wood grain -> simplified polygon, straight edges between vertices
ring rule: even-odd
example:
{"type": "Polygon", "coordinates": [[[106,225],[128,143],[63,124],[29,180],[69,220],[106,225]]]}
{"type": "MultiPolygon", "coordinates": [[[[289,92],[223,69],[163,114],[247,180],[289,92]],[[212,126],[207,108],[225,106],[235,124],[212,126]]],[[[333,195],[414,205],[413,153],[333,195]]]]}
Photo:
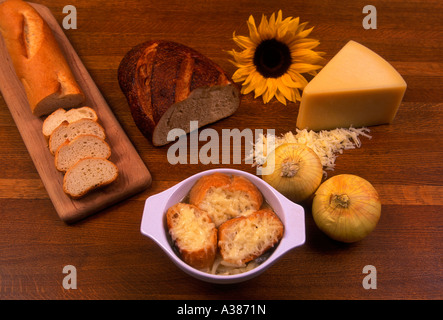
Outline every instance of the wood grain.
{"type": "MultiPolygon", "coordinates": [[[[60,26],[64,18],[63,7],[68,4],[76,5],[78,15],[78,29],[64,32],[119,122],[153,176],[150,188],[70,226],[60,221],[5,102],[0,100],[0,299],[289,299],[443,299],[442,247],[443,237],[443,172],[442,168],[443,148],[441,142],[443,123],[443,2],[438,0],[420,1],[413,0],[371,1],[378,13],[378,29],[365,31],[362,26],[362,9],[369,1],[234,0],[156,1],[127,0],[111,2],[103,0],[77,1],[34,0],[49,8],[60,26]],[[284,17],[295,16],[315,27],[310,36],[321,41],[320,48],[329,60],[350,39],[366,45],[386,59],[403,75],[408,87],[396,118],[391,125],[371,127],[371,139],[362,138],[362,148],[346,151],[337,158],[335,170],[328,172],[328,176],[344,173],[358,174],[371,182],[381,194],[382,212],[380,222],[372,234],[358,244],[346,245],[329,240],[316,226],[311,215],[310,206],[306,204],[306,243],[285,256],[261,276],[245,283],[225,286],[207,284],[192,278],[180,271],[154,242],[142,236],[139,230],[145,199],[172,186],[193,174],[203,170],[226,166],[255,173],[250,164],[169,164],[167,158],[168,146],[155,148],[141,134],[132,120],[126,100],[118,87],[117,70],[119,62],[132,46],[151,39],[164,39],[181,42],[210,57],[230,74],[236,72],[225,51],[236,48],[231,34],[247,35],[246,21],[252,13],[258,22],[263,14],[268,15],[282,8],[284,17]],[[69,263],[78,269],[78,289],[69,291],[63,288],[63,267],[69,263]],[[362,285],[364,265],[377,267],[377,290],[365,290],[362,285]]],[[[242,97],[242,103],[235,115],[209,126],[219,132],[223,129],[275,129],[278,135],[295,129],[299,102],[284,106],[274,101],[265,105],[251,94],[242,97]]]]}
{"type": "Polygon", "coordinates": [[[96,111],[99,121],[105,129],[106,137],[112,151],[110,159],[118,167],[119,175],[116,181],[107,187],[97,190],[78,200],[71,199],[63,190],[63,174],[55,168],[53,156],[49,152],[47,142],[41,131],[44,117],[37,117],[32,114],[22,84],[16,75],[3,39],[0,39],[0,58],[3,62],[0,66],[0,89],[24,141],[30,155],[57,212],[61,219],[68,223],[75,222],[99,211],[115,203],[123,200],[147,188],[151,182],[151,177],[150,173],[129,140],[74,50],[55,19],[47,8],[41,5],[33,4],[36,9],[51,28],[61,47],[75,77],[86,96],[85,105],[89,106],[96,111]]]}

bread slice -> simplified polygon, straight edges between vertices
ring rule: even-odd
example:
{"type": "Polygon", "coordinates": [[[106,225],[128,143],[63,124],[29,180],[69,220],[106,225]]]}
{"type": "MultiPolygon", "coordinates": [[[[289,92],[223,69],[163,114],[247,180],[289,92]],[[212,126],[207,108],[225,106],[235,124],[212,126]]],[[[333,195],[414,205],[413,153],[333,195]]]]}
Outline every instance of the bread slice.
{"type": "Polygon", "coordinates": [[[284,226],[276,214],[271,209],[262,209],[249,215],[236,218],[229,220],[221,225],[218,231],[218,246],[224,261],[230,264],[238,266],[242,266],[260,256],[279,242],[283,236],[284,226]]]}
{"type": "Polygon", "coordinates": [[[104,128],[97,122],[90,119],[81,119],[71,123],[67,121],[62,122],[53,132],[50,136],[49,141],[49,148],[51,153],[55,155],[56,151],[61,145],[67,141],[70,141],[77,137],[77,136],[87,134],[94,135],[102,139],[106,137],[104,128]]]}
{"type": "Polygon", "coordinates": [[[199,179],[191,189],[188,202],[207,212],[217,227],[228,220],[242,215],[246,215],[255,211],[259,210],[263,202],[263,198],[261,193],[254,184],[244,177],[235,175],[232,176],[217,172],[213,174],[205,176],[199,179]]]}
{"type": "Polygon", "coordinates": [[[98,122],[98,117],[95,111],[91,108],[87,106],[78,108],[74,108],[67,111],[61,107],[49,115],[43,122],[42,131],[45,137],[48,138],[52,133],[59,125],[65,121],[71,123],[81,119],[90,119],[98,122]]]}
{"type": "Polygon", "coordinates": [[[49,114],[60,107],[64,108],[75,107],[83,103],[85,97],[72,72],[63,52],[53,34],[51,29],[46,22],[40,15],[27,1],[8,0],[0,3],[0,29],[17,75],[22,83],[27,96],[30,107],[34,115],[39,116],[49,114]]]}
{"type": "Polygon", "coordinates": [[[179,203],[168,209],[166,216],[167,224],[169,232],[184,261],[193,267],[200,270],[209,270],[212,266],[214,262],[217,249],[217,231],[211,219],[207,213],[190,204],[183,203],[179,203]]]}
{"type": "Polygon", "coordinates": [[[238,108],[240,103],[240,91],[232,82],[226,72],[210,59],[193,49],[179,43],[158,40],[145,42],[135,47],[127,53],[120,63],[118,71],[118,78],[120,86],[127,99],[134,121],[142,133],[156,146],[168,144],[168,132],[173,129],[182,129],[181,133],[188,133],[190,129],[190,121],[198,121],[198,128],[232,115],[238,108]]]}
{"type": "Polygon", "coordinates": [[[100,138],[94,135],[81,135],[70,141],[67,141],[58,148],[55,154],[55,165],[58,170],[64,172],[66,171],[81,159],[92,157],[108,159],[111,154],[111,150],[107,142],[100,138]]]}
{"type": "Polygon", "coordinates": [[[108,185],[117,179],[118,175],[118,169],[116,165],[107,159],[99,158],[86,158],[79,161],[65,173],[63,181],[63,188],[64,192],[74,199],[78,199],[84,196],[89,192],[95,189],[108,185]]]}
{"type": "Polygon", "coordinates": [[[239,101],[238,94],[234,85],[229,85],[222,86],[214,86],[198,88],[191,92],[187,99],[173,104],[162,116],[155,127],[153,133],[152,141],[154,146],[160,146],[165,145],[181,136],[173,136],[168,139],[168,133],[172,130],[176,128],[182,129],[186,134],[191,131],[190,121],[197,121],[198,128],[208,125],[233,114],[237,109],[239,105],[239,101]]]}

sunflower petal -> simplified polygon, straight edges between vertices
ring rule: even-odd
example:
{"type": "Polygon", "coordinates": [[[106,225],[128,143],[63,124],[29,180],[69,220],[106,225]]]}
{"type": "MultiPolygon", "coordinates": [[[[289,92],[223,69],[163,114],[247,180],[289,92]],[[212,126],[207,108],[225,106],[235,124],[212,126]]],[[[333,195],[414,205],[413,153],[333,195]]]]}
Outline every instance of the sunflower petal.
{"type": "Polygon", "coordinates": [[[288,32],[294,33],[294,34],[296,33],[299,26],[299,17],[296,18],[291,20],[290,20],[287,22],[288,26],[288,32]]]}
{"type": "Polygon", "coordinates": [[[319,65],[315,65],[307,63],[297,62],[291,65],[290,69],[296,70],[296,72],[301,73],[306,73],[311,71],[314,70],[320,69],[322,67],[319,65]]]}
{"type": "Polygon", "coordinates": [[[267,78],[266,81],[267,81],[268,93],[269,97],[268,101],[273,98],[277,90],[277,80],[274,78],[267,78]]]}
{"type": "Polygon", "coordinates": [[[240,82],[242,82],[246,80],[247,76],[243,74],[242,69],[238,69],[232,76],[232,80],[237,83],[240,82]]]}
{"type": "Polygon", "coordinates": [[[251,41],[256,45],[257,45],[260,43],[261,39],[256,26],[255,21],[253,16],[251,15],[248,20],[247,23],[247,24],[249,31],[251,41]]]}
{"type": "Polygon", "coordinates": [[[298,39],[291,44],[291,46],[294,50],[303,49],[312,49],[316,47],[320,44],[320,41],[314,39],[308,38],[304,38],[302,39],[298,39]]]}
{"type": "Polygon", "coordinates": [[[284,95],[278,90],[277,90],[275,94],[275,96],[279,102],[280,102],[285,105],[286,105],[286,100],[284,95]]]}
{"type": "Polygon", "coordinates": [[[246,49],[254,46],[254,44],[249,37],[241,36],[235,36],[235,34],[234,33],[233,39],[235,43],[239,46],[244,49],[246,49]]]}
{"type": "Polygon", "coordinates": [[[278,78],[280,79],[277,79],[277,84],[278,88],[277,92],[281,93],[286,99],[291,100],[291,95],[292,97],[291,90],[292,92],[293,88],[287,86],[283,83],[282,78],[278,78]]]}
{"type": "Polygon", "coordinates": [[[296,32],[298,34],[302,32],[307,24],[308,24],[308,22],[304,22],[300,24],[299,24],[297,29],[296,32]]]}
{"type": "Polygon", "coordinates": [[[261,40],[263,40],[270,39],[272,36],[269,26],[268,20],[267,19],[265,15],[262,15],[262,19],[258,28],[258,30],[261,36],[261,40]]]}
{"type": "Polygon", "coordinates": [[[315,27],[312,27],[309,29],[301,31],[298,35],[300,38],[305,38],[311,33],[314,28],[315,27]]]}
{"type": "Polygon", "coordinates": [[[298,89],[293,91],[295,94],[295,98],[291,101],[301,101],[301,97],[300,92],[298,89]]]}
{"type": "MultiPolygon", "coordinates": [[[[270,17],[268,25],[269,31],[269,36],[272,38],[276,38],[278,35],[278,31],[281,26],[279,26],[275,17],[275,13],[272,13],[271,17],[270,17]]],[[[278,20],[278,17],[277,18],[278,20]]]]}
{"type": "Polygon", "coordinates": [[[300,89],[301,88],[304,88],[308,83],[308,81],[299,73],[290,68],[288,71],[288,74],[291,76],[292,80],[299,84],[300,89]]]}
{"type": "Polygon", "coordinates": [[[294,80],[290,75],[291,74],[287,73],[280,77],[280,79],[283,85],[289,88],[301,88],[303,87],[302,83],[295,81],[294,80]]]}
{"type": "Polygon", "coordinates": [[[267,89],[264,94],[262,96],[263,101],[265,104],[269,102],[270,98],[269,97],[269,92],[267,89]]]}
{"type": "Polygon", "coordinates": [[[256,98],[264,94],[264,93],[267,89],[266,83],[266,79],[262,76],[259,73],[259,77],[258,75],[257,80],[255,90],[255,97],[253,98],[256,98]]]}

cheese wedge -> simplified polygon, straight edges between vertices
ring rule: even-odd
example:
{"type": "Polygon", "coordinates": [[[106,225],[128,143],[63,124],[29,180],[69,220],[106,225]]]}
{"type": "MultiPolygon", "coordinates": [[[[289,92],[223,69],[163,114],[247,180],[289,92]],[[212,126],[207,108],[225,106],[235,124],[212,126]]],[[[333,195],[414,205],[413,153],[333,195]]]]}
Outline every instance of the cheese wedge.
{"type": "Polygon", "coordinates": [[[339,128],[360,127],[391,123],[395,116],[402,100],[406,89],[406,83],[399,73],[385,60],[377,54],[366,47],[354,41],[349,41],[326,65],[310,82],[304,89],[297,120],[297,128],[302,129],[308,129],[316,131],[339,128]]]}

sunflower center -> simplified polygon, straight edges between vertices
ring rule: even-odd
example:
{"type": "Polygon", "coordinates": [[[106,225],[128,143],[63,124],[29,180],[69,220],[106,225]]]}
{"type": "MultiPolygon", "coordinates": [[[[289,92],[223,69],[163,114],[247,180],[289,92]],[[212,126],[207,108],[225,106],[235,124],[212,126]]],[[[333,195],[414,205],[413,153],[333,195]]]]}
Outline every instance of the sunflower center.
{"type": "Polygon", "coordinates": [[[261,42],[257,47],[255,52],[253,61],[256,68],[259,73],[263,76],[269,78],[276,78],[281,76],[286,73],[290,66],[292,62],[290,51],[289,47],[285,44],[275,39],[269,39],[261,42]]]}

